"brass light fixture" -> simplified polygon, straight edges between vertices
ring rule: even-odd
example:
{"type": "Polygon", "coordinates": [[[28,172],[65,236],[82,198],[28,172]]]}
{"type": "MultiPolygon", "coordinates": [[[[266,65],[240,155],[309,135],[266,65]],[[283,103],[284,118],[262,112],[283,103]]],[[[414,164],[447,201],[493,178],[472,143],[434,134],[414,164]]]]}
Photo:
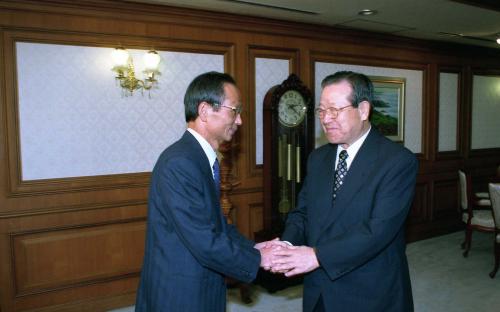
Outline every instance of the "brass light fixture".
{"type": "Polygon", "coordinates": [[[358,12],[358,15],[362,16],[366,16],[377,15],[378,13],[378,11],[377,10],[367,9],[363,9],[358,12]]]}
{"type": "Polygon", "coordinates": [[[133,60],[129,53],[126,49],[120,47],[115,49],[112,53],[112,57],[114,62],[114,66],[112,70],[117,73],[116,79],[119,83],[120,87],[124,90],[126,96],[131,95],[137,90],[149,90],[158,83],[156,76],[161,74],[158,68],[161,58],[157,52],[153,50],[147,52],[144,56],[143,60],[145,68],[143,72],[146,77],[142,80],[136,78],[135,70],[133,60]]]}

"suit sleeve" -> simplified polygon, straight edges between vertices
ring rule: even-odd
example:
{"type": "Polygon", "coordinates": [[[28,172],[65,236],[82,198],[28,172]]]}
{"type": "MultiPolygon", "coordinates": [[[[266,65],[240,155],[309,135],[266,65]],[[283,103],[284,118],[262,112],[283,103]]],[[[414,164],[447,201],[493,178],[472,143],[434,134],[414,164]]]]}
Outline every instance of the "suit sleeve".
{"type": "Polygon", "coordinates": [[[235,228],[228,231],[217,231],[214,222],[214,216],[220,216],[220,212],[213,211],[219,207],[213,204],[213,200],[207,199],[210,195],[204,182],[205,177],[201,176],[199,169],[193,162],[185,158],[170,159],[161,169],[159,180],[156,186],[161,197],[165,204],[164,212],[167,220],[172,220],[173,228],[184,244],[201,265],[223,274],[248,283],[255,278],[260,265],[260,253],[247,242],[240,238],[233,239],[235,228]]]}
{"type": "Polygon", "coordinates": [[[235,225],[231,224],[227,224],[227,234],[231,239],[232,240],[243,246],[247,246],[249,248],[254,248],[255,244],[255,242],[248,239],[243,235],[241,234],[235,225]]]}
{"type": "Polygon", "coordinates": [[[337,236],[324,239],[316,246],[317,257],[321,265],[331,279],[333,280],[353,270],[374,258],[395,239],[403,227],[411,205],[414,193],[418,163],[413,154],[403,152],[404,156],[400,157],[395,164],[391,165],[378,186],[374,201],[371,217],[367,220],[361,220],[337,236]]]}

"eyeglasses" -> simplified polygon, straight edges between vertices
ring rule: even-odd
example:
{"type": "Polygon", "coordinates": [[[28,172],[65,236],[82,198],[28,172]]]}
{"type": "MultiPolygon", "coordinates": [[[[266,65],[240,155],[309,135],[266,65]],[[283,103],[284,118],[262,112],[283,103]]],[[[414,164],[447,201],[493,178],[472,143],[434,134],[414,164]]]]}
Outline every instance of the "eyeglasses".
{"type": "Polygon", "coordinates": [[[231,112],[233,112],[235,116],[241,114],[243,109],[242,106],[235,107],[227,105],[220,105],[220,107],[228,108],[229,109],[233,111],[231,112]]]}
{"type": "Polygon", "coordinates": [[[339,108],[330,107],[326,109],[317,108],[313,111],[315,111],[315,115],[322,119],[328,115],[333,118],[337,118],[340,113],[348,108],[353,107],[352,103],[351,105],[346,106],[339,108]]]}

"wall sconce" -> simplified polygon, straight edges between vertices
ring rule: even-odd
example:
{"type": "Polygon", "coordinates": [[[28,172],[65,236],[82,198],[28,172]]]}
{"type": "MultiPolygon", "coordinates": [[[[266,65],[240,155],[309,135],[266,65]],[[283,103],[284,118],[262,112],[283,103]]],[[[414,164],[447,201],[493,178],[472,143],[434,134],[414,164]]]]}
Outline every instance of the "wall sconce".
{"type": "Polygon", "coordinates": [[[161,74],[158,69],[161,58],[160,56],[156,51],[152,50],[145,54],[143,60],[145,68],[143,72],[145,75],[144,81],[136,78],[133,60],[128,51],[123,48],[116,48],[112,53],[112,57],[114,62],[114,66],[112,70],[117,73],[116,80],[119,81],[120,87],[126,91],[125,95],[132,95],[135,90],[149,90],[159,82],[155,77],[161,74]]]}

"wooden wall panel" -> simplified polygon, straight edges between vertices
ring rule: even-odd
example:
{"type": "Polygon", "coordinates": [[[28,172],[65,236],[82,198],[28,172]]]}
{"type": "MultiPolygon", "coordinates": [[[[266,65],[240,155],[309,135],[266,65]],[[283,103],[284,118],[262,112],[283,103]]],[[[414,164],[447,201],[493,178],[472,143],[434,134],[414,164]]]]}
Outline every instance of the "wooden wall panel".
{"type": "Polygon", "coordinates": [[[429,184],[427,183],[417,182],[415,192],[413,203],[409,215],[408,221],[412,224],[418,224],[426,222],[428,219],[429,212],[428,211],[429,207],[428,203],[429,199],[429,184]]]}
{"type": "Polygon", "coordinates": [[[257,204],[253,204],[248,208],[250,208],[249,227],[251,230],[251,238],[254,239],[255,235],[255,233],[263,230],[264,228],[264,218],[263,203],[255,203],[257,204]]]}
{"type": "Polygon", "coordinates": [[[433,212],[432,219],[437,220],[448,217],[455,218],[459,219],[459,213],[457,208],[458,204],[459,196],[459,187],[456,179],[437,181],[434,184],[434,201],[432,207],[433,207],[432,214],[433,212]]]}
{"type": "Polygon", "coordinates": [[[0,219],[0,276],[1,280],[0,295],[1,311],[23,311],[32,309],[38,311],[74,311],[80,307],[89,307],[81,311],[100,311],[127,304],[133,304],[143,255],[146,205],[130,205],[73,210],[64,212],[23,215],[0,219]]]}
{"type": "MultiPolygon", "coordinates": [[[[495,50],[444,44],[384,35],[257,18],[111,0],[80,0],[77,5],[73,0],[22,0],[14,1],[0,0],[0,311],[101,311],[133,304],[143,252],[149,173],[87,177],[30,182],[20,180],[17,114],[18,104],[13,42],[17,39],[51,43],[67,43],[96,46],[121,46],[144,49],[153,47],[188,52],[207,51],[225,55],[225,69],[237,79],[245,105],[252,105],[254,88],[253,58],[260,55],[269,55],[292,60],[291,67],[313,91],[314,85],[314,62],[323,60],[343,63],[423,70],[422,153],[417,155],[420,165],[415,196],[407,224],[407,234],[410,241],[446,233],[460,228],[460,222],[455,214],[458,194],[456,171],[463,166],[472,172],[475,188],[483,189],[500,164],[500,149],[470,151],[471,84],[473,72],[500,73],[500,52],[495,50]],[[440,69],[449,69],[460,74],[457,152],[437,154],[438,104],[438,78],[440,69]]],[[[242,233],[250,237],[267,226],[264,222],[262,172],[255,164],[254,124],[248,120],[255,120],[255,113],[250,109],[243,112],[243,125],[237,133],[233,151],[233,175],[235,184],[231,198],[234,205],[232,216],[242,233]]]]}
{"type": "Polygon", "coordinates": [[[11,246],[13,246],[12,261],[14,269],[16,297],[21,296],[100,282],[133,274],[137,276],[140,272],[144,250],[145,222],[140,221],[102,225],[94,225],[74,227],[66,229],[48,229],[44,231],[11,234],[11,246]]]}
{"type": "Polygon", "coordinates": [[[233,210],[233,220],[242,234],[249,238],[254,239],[254,233],[263,229],[263,201],[262,194],[259,189],[259,192],[255,192],[240,194],[234,194],[231,199],[234,207],[233,210]]]}

